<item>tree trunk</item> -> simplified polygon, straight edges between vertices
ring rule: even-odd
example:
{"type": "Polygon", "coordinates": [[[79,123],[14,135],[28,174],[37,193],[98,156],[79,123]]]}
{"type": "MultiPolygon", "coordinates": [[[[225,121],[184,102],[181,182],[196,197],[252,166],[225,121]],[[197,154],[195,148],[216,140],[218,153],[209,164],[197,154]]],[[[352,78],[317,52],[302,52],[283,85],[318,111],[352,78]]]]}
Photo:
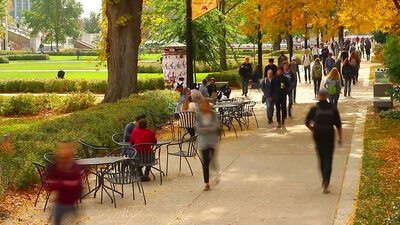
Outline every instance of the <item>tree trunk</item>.
{"type": "Polygon", "coordinates": [[[339,44],[341,48],[344,44],[344,28],[342,25],[339,29],[339,35],[338,33],[339,40],[339,44]]]}
{"type": "MultiPolygon", "coordinates": [[[[222,37],[219,42],[219,50],[220,62],[220,66],[221,70],[226,71],[228,70],[227,59],[227,49],[226,44],[227,46],[226,39],[227,33],[224,19],[222,15],[220,15],[219,18],[219,24],[221,27],[221,31],[222,37]]],[[[225,0],[221,0],[220,3],[219,8],[222,13],[225,14],[225,8],[226,4],[225,0]]]]}
{"type": "Polygon", "coordinates": [[[317,35],[316,41],[318,49],[320,47],[320,43],[319,32],[317,35]]]}
{"type": "Polygon", "coordinates": [[[280,43],[281,45],[282,40],[281,35],[278,35],[276,39],[274,40],[273,44],[272,48],[273,46],[273,51],[276,51],[281,50],[280,43]]]}
{"type": "Polygon", "coordinates": [[[106,50],[107,56],[108,78],[108,83],[107,90],[105,95],[104,102],[115,102],[132,94],[138,92],[137,82],[138,62],[138,50],[141,39],[141,16],[143,4],[143,0],[121,0],[116,3],[110,2],[106,4],[106,15],[108,23],[107,34],[107,45],[106,50]],[[126,20],[127,21],[119,24],[116,24],[122,20],[126,20]]]}
{"type": "MultiPolygon", "coordinates": [[[[258,48],[258,68],[262,68],[263,68],[263,61],[262,44],[262,37],[261,26],[259,23],[258,26],[257,40],[258,48]]],[[[260,13],[261,9],[261,5],[258,5],[258,10],[260,13]]],[[[262,76],[263,70],[261,69],[261,78],[262,76]]]]}
{"type": "Polygon", "coordinates": [[[288,48],[289,54],[289,61],[292,58],[293,54],[293,36],[290,34],[286,34],[287,50],[288,48]]]}

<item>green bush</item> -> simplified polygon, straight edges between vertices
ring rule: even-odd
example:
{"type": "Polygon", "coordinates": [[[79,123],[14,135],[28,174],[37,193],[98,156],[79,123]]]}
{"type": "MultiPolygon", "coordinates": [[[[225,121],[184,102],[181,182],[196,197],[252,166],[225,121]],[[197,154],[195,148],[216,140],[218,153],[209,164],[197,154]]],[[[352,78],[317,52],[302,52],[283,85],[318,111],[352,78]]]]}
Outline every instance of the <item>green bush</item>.
{"type": "MultiPolygon", "coordinates": [[[[54,150],[54,144],[61,140],[69,139],[76,140],[81,139],[96,145],[114,146],[111,137],[114,133],[121,132],[124,124],[132,121],[137,114],[151,108],[161,114],[167,114],[172,113],[169,109],[170,103],[176,103],[179,96],[176,92],[170,91],[150,91],[139,94],[135,94],[128,98],[112,104],[100,104],[87,110],[74,113],[38,124],[25,131],[20,131],[10,134],[13,140],[14,146],[14,153],[10,155],[0,153],[0,180],[4,180],[7,185],[5,188],[25,188],[37,182],[37,175],[32,164],[33,161],[43,162],[43,154],[54,150]]],[[[78,154],[83,154],[79,150],[78,154]]]]}
{"type": "Polygon", "coordinates": [[[9,59],[5,56],[1,56],[0,59],[0,64],[5,64],[9,63],[9,59]]]}
{"type": "Polygon", "coordinates": [[[36,115],[50,111],[54,110],[58,112],[66,113],[85,109],[95,105],[96,99],[92,94],[88,93],[74,93],[69,95],[64,96],[50,95],[44,95],[36,96],[29,94],[24,94],[8,97],[4,96],[0,97],[0,115],[5,116],[15,116],[36,115]]]}
{"type": "Polygon", "coordinates": [[[25,60],[49,60],[49,55],[45,54],[23,54],[19,55],[7,55],[8,60],[12,61],[25,60]]]}
{"type": "Polygon", "coordinates": [[[0,55],[4,55],[2,56],[7,55],[7,56],[10,55],[20,55],[30,54],[34,53],[30,50],[11,50],[13,51],[9,50],[0,50],[0,55]]]}
{"type": "Polygon", "coordinates": [[[400,111],[398,110],[389,110],[387,111],[382,111],[380,112],[380,116],[383,118],[398,119],[400,119],[400,111]]]}
{"type": "MultiPolygon", "coordinates": [[[[58,52],[48,52],[47,54],[51,56],[76,56],[76,53],[77,49],[66,49],[58,52]]],[[[80,50],[81,54],[81,56],[97,56],[100,54],[97,51],[93,50],[80,50]]]]}
{"type": "Polygon", "coordinates": [[[230,86],[233,87],[239,87],[241,82],[240,80],[240,76],[239,75],[238,70],[229,70],[231,71],[226,71],[218,73],[214,73],[210,74],[206,77],[206,79],[215,78],[217,82],[220,81],[228,81],[230,86]]]}
{"type": "Polygon", "coordinates": [[[400,36],[394,35],[392,35],[387,38],[387,42],[384,46],[383,52],[384,62],[384,63],[388,70],[387,71],[387,75],[391,81],[396,82],[400,82],[400,36]]]}

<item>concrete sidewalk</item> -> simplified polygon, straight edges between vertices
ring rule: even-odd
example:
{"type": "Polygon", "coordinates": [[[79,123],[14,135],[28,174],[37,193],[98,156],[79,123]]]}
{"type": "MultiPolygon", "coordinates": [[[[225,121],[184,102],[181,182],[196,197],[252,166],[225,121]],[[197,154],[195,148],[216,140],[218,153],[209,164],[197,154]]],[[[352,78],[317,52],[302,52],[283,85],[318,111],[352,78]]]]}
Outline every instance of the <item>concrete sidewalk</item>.
{"type": "MultiPolygon", "coordinates": [[[[340,97],[339,104],[344,130],[344,144],[336,148],[330,194],[321,194],[321,181],[317,158],[311,134],[304,125],[304,118],[310,107],[316,102],[313,98],[313,84],[298,84],[298,103],[294,107],[294,118],[287,121],[287,128],[283,130],[267,124],[264,106],[260,104],[261,94],[258,90],[251,90],[250,98],[258,102],[257,111],[260,126],[257,130],[253,120],[250,130],[238,132],[239,138],[235,138],[231,131],[222,141],[218,153],[218,158],[220,173],[212,175],[213,183],[210,192],[203,192],[202,172],[199,159],[190,160],[196,174],[192,177],[185,163],[181,172],[178,171],[178,159],[170,158],[169,176],[165,177],[164,184],[160,186],[158,180],[144,184],[148,204],[144,205],[140,195],[133,202],[130,188],[125,188],[126,197],[117,200],[117,209],[105,196],[105,202],[101,205],[98,198],[85,199],[80,206],[80,224],[92,224],[96,225],[109,224],[248,224],[299,225],[329,225],[333,223],[351,145],[352,135],[356,119],[356,112],[363,110],[367,105],[371,105],[371,88],[368,84],[369,64],[362,64],[359,83],[354,88],[351,98],[340,97]]],[[[50,214],[41,212],[41,206],[27,212],[19,218],[19,223],[44,224],[50,214]]],[[[162,158],[167,159],[163,153],[162,158]]],[[[11,220],[8,224],[14,224],[11,220]]]]}

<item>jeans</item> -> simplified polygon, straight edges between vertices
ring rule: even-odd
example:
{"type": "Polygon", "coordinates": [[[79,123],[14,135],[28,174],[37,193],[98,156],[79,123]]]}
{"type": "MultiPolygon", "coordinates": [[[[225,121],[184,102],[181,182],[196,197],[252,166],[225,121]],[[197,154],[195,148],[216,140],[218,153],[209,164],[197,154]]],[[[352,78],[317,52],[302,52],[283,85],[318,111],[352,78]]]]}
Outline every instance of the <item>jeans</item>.
{"type": "Polygon", "coordinates": [[[304,73],[305,82],[310,81],[311,83],[311,65],[307,66],[304,67],[304,71],[305,75],[304,73]]]}
{"type": "Polygon", "coordinates": [[[293,103],[296,103],[296,96],[297,88],[297,84],[295,84],[295,87],[293,89],[293,103]]]}
{"type": "Polygon", "coordinates": [[[268,120],[272,122],[273,115],[274,109],[273,103],[272,100],[271,100],[268,98],[266,98],[267,115],[268,120]]]}
{"type": "Polygon", "coordinates": [[[350,96],[351,94],[351,88],[352,80],[350,79],[345,79],[344,92],[344,96],[350,96]]]}
{"type": "Polygon", "coordinates": [[[366,50],[367,61],[371,60],[370,59],[370,50],[366,49],[365,52],[366,50]]]}
{"type": "Polygon", "coordinates": [[[332,166],[334,147],[334,140],[325,141],[319,141],[315,140],[320,164],[320,168],[323,179],[323,183],[327,185],[329,185],[332,171],[332,166]]]}
{"type": "Polygon", "coordinates": [[[339,94],[335,94],[337,95],[329,95],[329,102],[335,106],[337,107],[339,98],[339,94]]]}
{"type": "Polygon", "coordinates": [[[71,213],[76,215],[76,210],[75,205],[62,205],[57,203],[56,205],[55,203],[54,214],[54,225],[61,225],[62,218],[67,214],[71,213]]]}
{"type": "Polygon", "coordinates": [[[276,115],[278,124],[285,124],[285,119],[287,115],[286,98],[286,94],[279,99],[279,100],[274,102],[274,104],[276,108],[276,115]]]}
{"type": "MultiPolygon", "coordinates": [[[[288,114],[289,113],[289,117],[292,117],[292,113],[291,112],[294,100],[294,89],[291,89],[288,94],[287,97],[288,95],[288,100],[287,105],[288,103],[287,110],[288,114]]],[[[287,112],[285,118],[287,118],[288,115],[287,116],[287,112]]]]}
{"type": "Polygon", "coordinates": [[[318,79],[314,79],[314,93],[316,97],[319,92],[322,78],[321,80],[321,78],[320,78],[318,79]]]}
{"type": "Polygon", "coordinates": [[[248,92],[249,80],[248,78],[242,77],[242,95],[243,95],[247,96],[248,92]]]}
{"type": "Polygon", "coordinates": [[[203,165],[202,164],[203,170],[203,175],[204,181],[205,183],[209,183],[209,171],[210,163],[213,157],[214,153],[215,150],[212,148],[206,148],[208,149],[204,149],[201,151],[202,155],[203,165]]]}

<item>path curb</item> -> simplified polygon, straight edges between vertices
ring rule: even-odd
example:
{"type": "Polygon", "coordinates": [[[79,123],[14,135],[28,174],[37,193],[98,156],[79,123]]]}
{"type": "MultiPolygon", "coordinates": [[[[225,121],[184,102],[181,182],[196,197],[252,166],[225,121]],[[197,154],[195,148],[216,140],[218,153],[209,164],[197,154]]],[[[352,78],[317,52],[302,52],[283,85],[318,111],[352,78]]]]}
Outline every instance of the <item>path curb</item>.
{"type": "Polygon", "coordinates": [[[351,151],[348,157],[347,163],[343,180],[339,197],[333,225],[341,225],[352,224],[352,221],[355,214],[357,198],[359,189],[359,185],[361,174],[362,159],[364,147],[364,142],[363,144],[367,109],[361,109],[357,114],[357,118],[355,124],[351,145],[351,151]]]}

